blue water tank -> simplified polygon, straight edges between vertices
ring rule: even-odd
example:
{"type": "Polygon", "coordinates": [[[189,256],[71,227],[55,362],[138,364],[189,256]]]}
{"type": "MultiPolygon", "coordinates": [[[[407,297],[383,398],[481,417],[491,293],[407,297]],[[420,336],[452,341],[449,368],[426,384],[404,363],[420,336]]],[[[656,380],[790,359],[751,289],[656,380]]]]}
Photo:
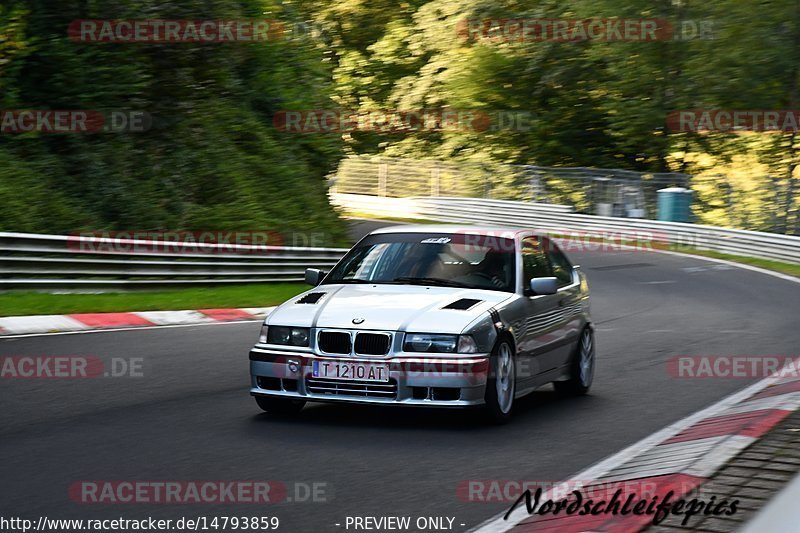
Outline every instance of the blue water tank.
{"type": "Polygon", "coordinates": [[[673,187],[662,189],[657,191],[657,220],[663,221],[682,222],[691,222],[691,215],[692,191],[688,189],[680,187],[673,187]]]}

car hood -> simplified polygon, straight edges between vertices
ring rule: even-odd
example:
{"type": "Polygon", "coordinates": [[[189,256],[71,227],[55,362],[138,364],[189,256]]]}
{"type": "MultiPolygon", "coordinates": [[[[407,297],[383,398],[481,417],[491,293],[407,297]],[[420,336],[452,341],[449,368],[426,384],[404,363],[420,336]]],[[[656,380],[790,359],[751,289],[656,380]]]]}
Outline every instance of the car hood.
{"type": "Polygon", "coordinates": [[[411,285],[362,284],[340,285],[331,284],[319,286],[283,304],[270,313],[267,319],[267,324],[309,327],[421,332],[460,333],[476,318],[504,300],[514,297],[513,293],[483,290],[411,285]],[[446,306],[463,298],[481,300],[467,310],[442,309],[446,306]],[[325,293],[316,303],[297,303],[305,296],[312,293],[325,293]],[[354,320],[364,320],[355,325],[354,320]]]}

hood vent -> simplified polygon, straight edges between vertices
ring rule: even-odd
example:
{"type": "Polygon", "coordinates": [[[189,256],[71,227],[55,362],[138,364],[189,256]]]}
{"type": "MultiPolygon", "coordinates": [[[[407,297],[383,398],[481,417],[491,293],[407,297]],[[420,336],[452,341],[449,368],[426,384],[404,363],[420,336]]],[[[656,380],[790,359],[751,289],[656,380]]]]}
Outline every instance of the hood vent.
{"type": "Polygon", "coordinates": [[[315,304],[327,293],[321,292],[313,292],[307,294],[295,302],[298,304],[315,304]]]}
{"type": "Polygon", "coordinates": [[[449,304],[441,309],[462,310],[468,310],[478,304],[482,302],[482,300],[472,299],[467,298],[463,298],[449,304]]]}

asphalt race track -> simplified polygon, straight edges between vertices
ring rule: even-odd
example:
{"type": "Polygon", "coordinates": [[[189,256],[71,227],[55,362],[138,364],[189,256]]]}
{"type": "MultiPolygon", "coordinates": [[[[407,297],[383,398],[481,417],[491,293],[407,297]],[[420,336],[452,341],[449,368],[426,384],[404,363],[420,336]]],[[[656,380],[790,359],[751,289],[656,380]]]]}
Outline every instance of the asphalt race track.
{"type": "Polygon", "coordinates": [[[282,531],[343,531],[346,516],[395,515],[455,517],[456,531],[464,531],[506,508],[508,504],[465,502],[456,497],[456,488],[462,480],[560,480],[748,384],[752,379],[677,379],[668,375],[664,361],[676,355],[799,355],[800,285],[766,275],[688,257],[634,251],[569,254],[589,274],[597,329],[598,367],[591,395],[577,399],[563,399],[547,388],[518,403],[513,423],[500,428],[477,424],[471,412],[309,405],[296,420],[263,415],[248,394],[248,352],[260,328],[257,322],[20,338],[0,340],[0,355],[90,355],[102,358],[143,358],[142,377],[60,380],[0,379],[0,514],[7,516],[63,518],[173,518],[204,515],[279,516],[282,531]],[[326,502],[294,501],[271,505],[89,505],[74,503],[67,494],[69,486],[79,480],[279,480],[287,485],[292,498],[295,484],[324,483],[326,502]]]}

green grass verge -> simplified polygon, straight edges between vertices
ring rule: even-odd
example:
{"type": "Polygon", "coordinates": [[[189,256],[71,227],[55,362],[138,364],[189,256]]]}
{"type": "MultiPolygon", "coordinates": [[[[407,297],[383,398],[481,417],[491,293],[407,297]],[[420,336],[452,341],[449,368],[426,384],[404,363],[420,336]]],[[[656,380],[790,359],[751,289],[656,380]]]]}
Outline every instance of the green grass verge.
{"type": "Polygon", "coordinates": [[[264,283],[218,287],[212,286],[170,290],[118,292],[95,294],[55,294],[32,292],[19,292],[13,291],[0,294],[0,316],[10,316],[104,312],[198,309],[209,308],[263,307],[279,304],[310,287],[301,283],[264,283]]]}
{"type": "Polygon", "coordinates": [[[759,267],[795,276],[800,277],[800,265],[765,259],[755,258],[704,250],[699,250],[691,248],[677,248],[673,251],[694,255],[727,260],[740,263],[759,267]]]}
{"type": "Polygon", "coordinates": [[[344,216],[345,218],[369,220],[377,220],[402,223],[419,224],[425,224],[444,225],[448,224],[453,225],[458,224],[451,222],[444,222],[439,220],[435,220],[420,218],[408,218],[400,217],[380,216],[362,212],[354,211],[348,211],[344,216]]]}

